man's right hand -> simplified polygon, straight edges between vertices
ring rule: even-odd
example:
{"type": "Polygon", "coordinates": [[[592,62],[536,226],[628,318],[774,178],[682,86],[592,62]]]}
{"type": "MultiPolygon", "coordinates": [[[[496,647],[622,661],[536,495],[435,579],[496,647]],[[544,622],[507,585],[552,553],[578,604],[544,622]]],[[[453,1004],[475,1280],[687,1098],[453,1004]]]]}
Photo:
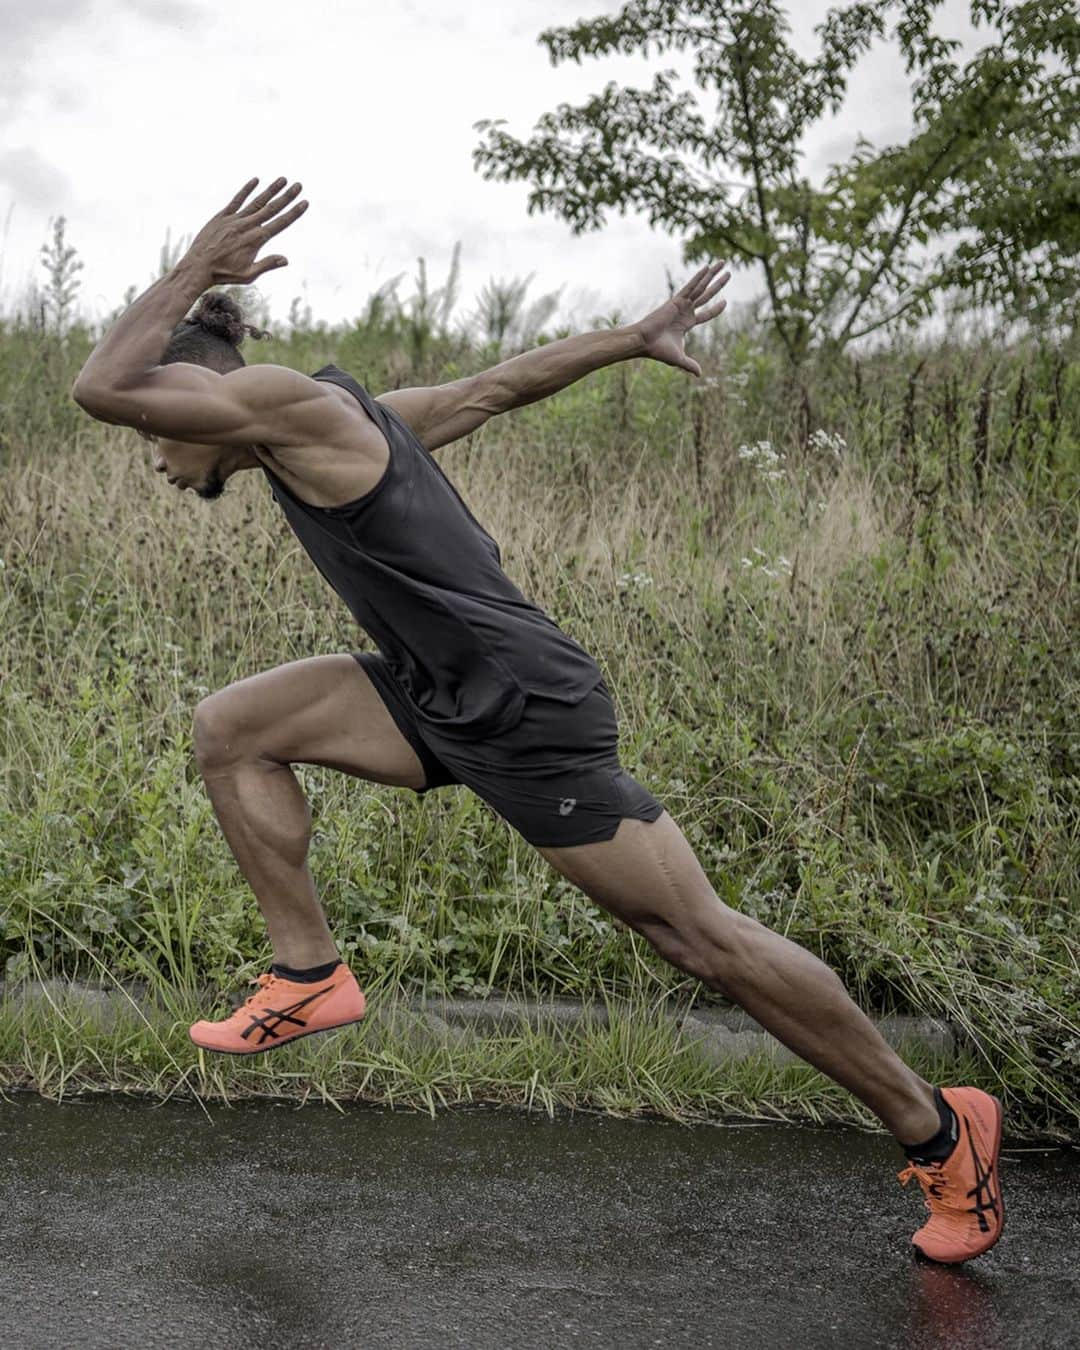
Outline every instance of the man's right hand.
{"type": "Polygon", "coordinates": [[[284,190],[286,178],[277,179],[250,201],[246,200],[259,181],[252,178],[220,212],[210,219],[199,232],[183,260],[184,264],[197,268],[208,278],[207,284],[249,284],[268,271],[287,265],[286,257],[274,255],[257,262],[256,257],[262,247],[274,236],[290,226],[307,210],[308,202],[304,200],[285,210],[302,189],[298,181],[284,190]]]}

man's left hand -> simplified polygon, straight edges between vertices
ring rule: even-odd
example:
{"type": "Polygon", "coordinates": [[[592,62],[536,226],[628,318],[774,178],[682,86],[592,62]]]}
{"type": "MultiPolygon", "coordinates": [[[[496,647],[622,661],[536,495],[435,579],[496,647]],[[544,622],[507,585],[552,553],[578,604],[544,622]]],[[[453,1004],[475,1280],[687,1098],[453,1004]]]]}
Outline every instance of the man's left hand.
{"type": "Polygon", "coordinates": [[[685,334],[693,328],[718,316],[726,306],[726,299],[709,304],[730,279],[730,273],[723,272],[724,262],[720,261],[701,268],[671,299],[640,321],[636,326],[645,343],[645,355],[700,376],[701,368],[684,350],[685,334]]]}

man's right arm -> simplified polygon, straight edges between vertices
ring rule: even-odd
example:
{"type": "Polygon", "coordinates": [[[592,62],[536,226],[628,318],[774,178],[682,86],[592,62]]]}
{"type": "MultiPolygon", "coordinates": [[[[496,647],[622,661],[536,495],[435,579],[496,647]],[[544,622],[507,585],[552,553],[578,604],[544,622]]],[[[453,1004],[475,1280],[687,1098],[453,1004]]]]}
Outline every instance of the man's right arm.
{"type": "Polygon", "coordinates": [[[256,261],[260,248],[302,215],[308,203],[291,204],[300,192],[299,182],[286,189],[281,177],[249,201],[257,180],[252,179],[201,229],[183,259],[131,304],[100,340],[83,367],[72,390],[75,401],[98,420],[129,426],[154,435],[201,444],[242,445],[272,441],[288,446],[325,442],[339,406],[325,389],[307,377],[278,366],[243,367],[225,374],[184,362],[160,364],[172,332],[193,301],[211,285],[227,282],[246,284],[287,261],[280,255],[256,261]]]}

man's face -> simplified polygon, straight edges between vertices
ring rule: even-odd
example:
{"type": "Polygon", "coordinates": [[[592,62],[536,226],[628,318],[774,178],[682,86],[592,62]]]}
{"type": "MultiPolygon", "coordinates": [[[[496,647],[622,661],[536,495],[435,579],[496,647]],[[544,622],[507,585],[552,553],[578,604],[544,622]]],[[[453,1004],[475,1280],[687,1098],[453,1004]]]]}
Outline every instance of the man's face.
{"type": "Polygon", "coordinates": [[[151,441],[151,463],[154,471],[165,475],[169,483],[182,491],[189,488],[205,500],[212,500],[221,496],[224,490],[224,477],[222,473],[223,450],[219,447],[205,446],[158,438],[151,441]]]}

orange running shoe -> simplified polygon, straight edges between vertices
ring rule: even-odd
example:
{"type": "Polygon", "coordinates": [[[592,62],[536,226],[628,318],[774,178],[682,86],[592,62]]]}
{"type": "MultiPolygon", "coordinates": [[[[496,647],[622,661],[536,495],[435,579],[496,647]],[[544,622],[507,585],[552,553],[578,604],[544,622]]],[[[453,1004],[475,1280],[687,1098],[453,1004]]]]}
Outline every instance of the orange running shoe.
{"type": "Polygon", "coordinates": [[[996,1243],[1004,1227],[1005,1213],[997,1170],[1001,1141],[1002,1109],[998,1099],[976,1088],[942,1088],[942,1095],[957,1117],[959,1138],[953,1151],[945,1160],[922,1163],[913,1161],[897,1176],[905,1186],[913,1177],[921,1184],[930,1218],[910,1239],[920,1255],[940,1263],[957,1264],[984,1253],[996,1243]]]}
{"type": "Polygon", "coordinates": [[[219,1022],[199,1021],[190,1027],[189,1036],[195,1044],[205,1049],[232,1054],[251,1054],[276,1048],[301,1037],[356,1022],[364,1016],[366,1005],[365,998],[351,970],[342,961],[325,980],[312,983],[296,982],[272,973],[257,976],[258,989],[229,1017],[219,1022]]]}

